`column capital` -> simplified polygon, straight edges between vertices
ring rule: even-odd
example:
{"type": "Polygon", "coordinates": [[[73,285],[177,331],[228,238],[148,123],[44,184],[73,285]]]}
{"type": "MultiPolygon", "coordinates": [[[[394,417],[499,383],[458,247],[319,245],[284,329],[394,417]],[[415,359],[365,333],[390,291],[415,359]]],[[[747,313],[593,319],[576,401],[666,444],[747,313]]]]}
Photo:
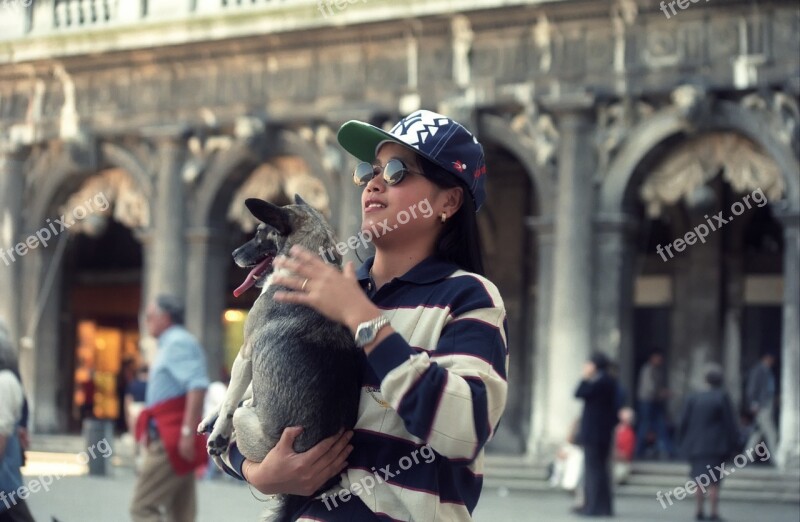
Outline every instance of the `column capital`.
{"type": "Polygon", "coordinates": [[[178,123],[176,124],[151,126],[140,128],[140,135],[145,138],[149,139],[161,144],[182,144],[187,141],[192,132],[190,126],[185,123],[178,123]]]}
{"type": "Polygon", "coordinates": [[[535,232],[540,237],[553,235],[555,231],[555,218],[551,215],[546,215],[542,216],[527,216],[525,219],[525,227],[535,232]]]}
{"type": "Polygon", "coordinates": [[[538,101],[545,110],[555,115],[560,119],[565,116],[589,116],[593,114],[595,106],[597,102],[597,95],[585,91],[566,94],[554,95],[549,95],[539,98],[538,101]]]}
{"type": "Polygon", "coordinates": [[[185,236],[189,245],[201,244],[224,243],[226,239],[226,232],[221,229],[209,227],[194,227],[187,229],[185,236]]]}
{"type": "Polygon", "coordinates": [[[604,213],[595,215],[594,220],[595,231],[599,233],[618,233],[628,235],[634,234],[638,229],[638,220],[629,214],[621,213],[604,213]]]}
{"type": "Polygon", "coordinates": [[[20,161],[25,161],[33,148],[30,145],[18,143],[11,141],[0,141],[0,159],[9,158],[20,161]]]}
{"type": "Polygon", "coordinates": [[[773,214],[776,220],[785,228],[796,228],[800,227],[800,211],[796,210],[791,210],[783,208],[775,208],[773,214]]]}

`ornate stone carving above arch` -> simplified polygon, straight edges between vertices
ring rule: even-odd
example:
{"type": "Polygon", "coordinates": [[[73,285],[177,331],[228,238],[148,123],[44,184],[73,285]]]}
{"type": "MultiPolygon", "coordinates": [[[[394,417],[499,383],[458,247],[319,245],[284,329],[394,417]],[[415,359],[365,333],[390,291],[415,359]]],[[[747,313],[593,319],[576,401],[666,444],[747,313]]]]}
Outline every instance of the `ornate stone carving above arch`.
{"type": "Polygon", "coordinates": [[[748,109],[734,102],[720,100],[715,103],[708,116],[696,129],[691,129],[681,111],[674,107],[668,107],[655,113],[632,128],[627,138],[611,161],[608,170],[608,174],[601,185],[598,209],[598,214],[613,214],[629,211],[629,205],[638,194],[637,168],[653,149],[669,138],[678,134],[693,136],[714,132],[731,132],[744,137],[754,144],[760,152],[775,163],[785,185],[785,200],[788,211],[800,211],[800,164],[791,147],[780,139],[771,123],[763,114],[748,109]]]}
{"type": "Polygon", "coordinates": [[[79,206],[88,211],[86,219],[78,220],[70,227],[70,231],[95,235],[100,235],[108,223],[102,220],[113,219],[131,229],[138,230],[149,228],[151,221],[149,200],[142,192],[131,177],[123,169],[113,167],[88,178],[77,191],[72,194],[59,211],[65,215],[71,215],[79,206]]]}
{"type": "Polygon", "coordinates": [[[294,194],[300,194],[304,200],[328,218],[330,214],[330,199],[322,182],[310,174],[303,161],[295,157],[279,157],[266,164],[260,165],[239,188],[235,193],[229,204],[227,215],[228,220],[238,224],[244,232],[248,233],[253,231],[259,222],[250,213],[245,206],[244,201],[249,198],[258,198],[278,204],[287,204],[292,202],[294,194]]]}
{"type": "Polygon", "coordinates": [[[740,135],[729,132],[712,132],[685,142],[670,150],[667,155],[642,184],[639,190],[639,195],[646,208],[648,217],[653,218],[660,216],[666,206],[672,205],[682,200],[690,200],[697,189],[721,173],[723,177],[738,194],[761,189],[769,201],[777,201],[786,193],[784,180],[776,163],[768,157],[750,140],[740,135]]]}

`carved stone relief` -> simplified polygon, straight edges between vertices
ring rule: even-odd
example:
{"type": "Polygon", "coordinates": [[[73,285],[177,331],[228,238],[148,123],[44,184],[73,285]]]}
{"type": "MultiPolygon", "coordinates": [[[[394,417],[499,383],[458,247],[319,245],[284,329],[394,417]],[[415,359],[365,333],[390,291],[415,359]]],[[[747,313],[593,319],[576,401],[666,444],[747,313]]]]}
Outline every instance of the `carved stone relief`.
{"type": "Polygon", "coordinates": [[[596,147],[598,154],[598,172],[604,175],[612,158],[620,146],[628,137],[632,128],[655,111],[654,107],[647,103],[641,101],[627,99],[622,101],[598,107],[597,114],[597,125],[594,137],[596,147]]]}
{"type": "Polygon", "coordinates": [[[322,182],[310,174],[306,165],[300,158],[284,156],[275,158],[269,163],[263,164],[257,168],[253,172],[235,193],[229,205],[227,216],[228,220],[239,225],[244,232],[251,233],[259,223],[250,213],[243,202],[249,198],[257,198],[281,205],[292,202],[295,194],[300,194],[306,202],[328,217],[330,216],[330,202],[329,197],[322,182]]]}
{"type": "Polygon", "coordinates": [[[682,199],[689,202],[697,190],[720,173],[738,194],[761,189],[768,200],[775,201],[781,198],[785,191],[784,180],[777,165],[768,157],[751,141],[734,133],[715,132],[703,135],[683,143],[672,149],[642,184],[639,193],[641,200],[645,205],[648,217],[655,218],[661,215],[665,207],[678,203],[682,199]]]}
{"type": "Polygon", "coordinates": [[[87,201],[93,201],[90,217],[75,222],[69,231],[97,235],[103,232],[106,224],[103,220],[112,219],[131,229],[144,229],[150,226],[150,212],[149,201],[144,196],[128,174],[121,169],[109,169],[87,179],[82,185],[67,201],[59,211],[64,214],[71,214],[73,210],[81,206],[88,210],[87,201]],[[102,203],[104,199],[109,203],[108,208],[102,211],[98,202],[102,203]]]}

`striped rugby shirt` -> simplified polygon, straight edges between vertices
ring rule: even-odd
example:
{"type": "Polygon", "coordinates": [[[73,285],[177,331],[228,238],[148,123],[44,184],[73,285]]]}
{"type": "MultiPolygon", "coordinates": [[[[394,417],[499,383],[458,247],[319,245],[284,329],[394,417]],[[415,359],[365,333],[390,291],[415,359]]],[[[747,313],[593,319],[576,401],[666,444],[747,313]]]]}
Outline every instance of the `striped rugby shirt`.
{"type": "Polygon", "coordinates": [[[508,361],[506,312],[497,288],[484,277],[462,270],[456,265],[430,257],[417,265],[404,275],[387,283],[376,292],[369,274],[374,258],[368,259],[357,272],[358,279],[367,294],[389,320],[395,332],[374,348],[365,364],[358,419],[351,442],[354,448],[348,459],[349,466],[341,476],[341,486],[329,490],[325,495],[335,495],[344,488],[360,494],[343,503],[342,496],[327,498],[324,510],[312,509],[298,520],[345,520],[335,515],[346,503],[363,502],[379,521],[469,521],[481,493],[484,447],[495,431],[506,403],[508,361]],[[373,482],[378,482],[368,494],[362,489],[373,482]]]}

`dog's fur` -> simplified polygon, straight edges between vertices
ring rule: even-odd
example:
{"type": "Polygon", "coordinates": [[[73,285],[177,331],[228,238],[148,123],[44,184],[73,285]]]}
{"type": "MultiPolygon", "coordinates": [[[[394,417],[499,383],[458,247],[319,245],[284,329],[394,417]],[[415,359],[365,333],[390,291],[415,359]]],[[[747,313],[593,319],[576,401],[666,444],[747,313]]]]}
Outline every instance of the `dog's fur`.
{"type": "MultiPolygon", "coordinates": [[[[220,410],[203,420],[197,430],[203,432],[214,426],[207,444],[210,455],[218,455],[225,451],[233,433],[240,452],[251,461],[260,462],[277,443],[285,427],[302,426],[303,431],[294,442],[294,452],[304,452],[323,439],[355,425],[361,384],[360,373],[364,355],[356,346],[348,328],[327,319],[309,307],[278,302],[273,299],[274,292],[281,288],[272,284],[271,261],[277,255],[286,254],[293,245],[301,245],[314,252],[326,251],[335,244],[333,231],[321,214],[309,206],[298,195],[295,205],[279,207],[258,199],[248,199],[245,203],[253,215],[261,221],[254,238],[233,252],[234,261],[241,267],[255,267],[249,276],[257,283],[239,287],[262,286],[262,292],[252,308],[244,326],[244,342],[233,364],[230,386],[220,410]],[[239,406],[241,400],[252,393],[252,397],[239,406]]],[[[308,498],[284,495],[274,521],[290,521],[292,512],[308,498]]],[[[341,269],[341,257],[331,260],[341,269]]]]}

